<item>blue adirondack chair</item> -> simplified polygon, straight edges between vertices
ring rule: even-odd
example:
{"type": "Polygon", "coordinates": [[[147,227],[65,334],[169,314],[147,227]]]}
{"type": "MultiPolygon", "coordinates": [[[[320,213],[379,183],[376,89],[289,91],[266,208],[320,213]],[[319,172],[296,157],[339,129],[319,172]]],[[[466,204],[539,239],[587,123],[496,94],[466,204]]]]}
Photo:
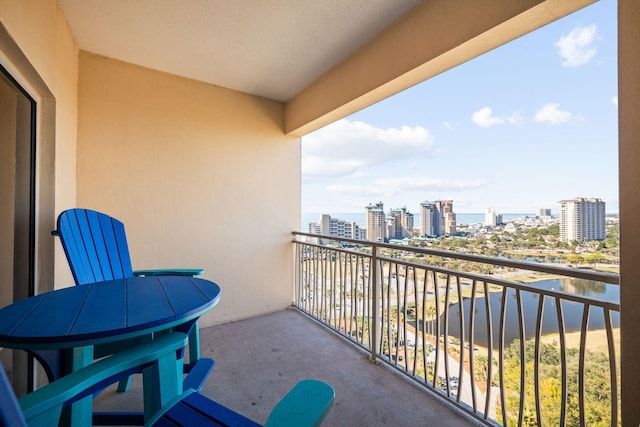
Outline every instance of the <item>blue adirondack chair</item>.
{"type": "Polygon", "coordinates": [[[171,269],[133,270],[124,225],[121,221],[106,214],[88,209],[75,208],[64,211],[57,218],[57,230],[52,231],[53,235],[59,236],[72,272],[76,285],[80,285],[94,282],[139,276],[160,275],[177,275],[196,276],[204,273],[204,269],[171,269]]]}
{"type": "MultiPolygon", "coordinates": [[[[0,426],[35,427],[57,425],[63,408],[87,396],[133,371],[142,371],[144,376],[144,387],[151,387],[153,398],[145,399],[145,413],[146,425],[159,427],[168,426],[260,426],[253,421],[222,405],[207,398],[192,390],[179,394],[178,378],[176,364],[181,364],[180,350],[186,343],[187,336],[177,331],[101,360],[53,382],[19,399],[15,396],[0,363],[0,426]]],[[[319,426],[329,412],[333,404],[335,393],[331,386],[319,380],[304,380],[297,383],[272,411],[266,424],[269,427],[304,427],[319,426]]]]}
{"type": "Polygon", "coordinates": [[[143,372],[145,387],[152,387],[149,394],[154,398],[145,400],[145,417],[149,418],[166,404],[173,395],[169,395],[163,400],[162,389],[181,389],[177,382],[177,360],[181,361],[182,351],[187,341],[186,334],[175,332],[105,358],[77,371],[62,377],[35,391],[24,396],[17,401],[1,365],[0,372],[0,426],[57,426],[63,409],[79,400],[92,395],[113,383],[125,378],[133,372],[143,372]]]}
{"type": "MultiPolygon", "coordinates": [[[[88,209],[75,208],[63,211],[57,218],[57,229],[51,232],[53,236],[59,236],[76,285],[80,285],[102,281],[140,276],[159,275],[176,275],[195,276],[203,274],[204,269],[177,269],[133,270],[124,226],[122,222],[106,214],[88,209]]],[[[185,365],[185,372],[190,372],[200,358],[199,331],[195,321],[189,333],[189,363],[185,365]]],[[[128,382],[122,382],[118,391],[125,391],[128,387],[128,382]]]]}

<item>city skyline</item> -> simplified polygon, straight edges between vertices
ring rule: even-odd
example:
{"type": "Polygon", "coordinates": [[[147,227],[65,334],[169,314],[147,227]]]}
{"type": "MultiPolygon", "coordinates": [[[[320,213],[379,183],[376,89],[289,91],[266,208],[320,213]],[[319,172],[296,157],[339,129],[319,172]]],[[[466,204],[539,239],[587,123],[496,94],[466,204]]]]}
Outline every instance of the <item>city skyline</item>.
{"type": "Polygon", "coordinates": [[[455,199],[457,213],[482,213],[491,207],[502,213],[532,213],[541,208],[549,208],[555,213],[560,212],[560,201],[578,197],[599,198],[607,202],[607,212],[618,213],[617,124],[616,1],[604,0],[582,10],[304,137],[302,141],[302,212],[356,213],[373,200],[384,200],[386,206],[417,211],[421,201],[455,199]]]}

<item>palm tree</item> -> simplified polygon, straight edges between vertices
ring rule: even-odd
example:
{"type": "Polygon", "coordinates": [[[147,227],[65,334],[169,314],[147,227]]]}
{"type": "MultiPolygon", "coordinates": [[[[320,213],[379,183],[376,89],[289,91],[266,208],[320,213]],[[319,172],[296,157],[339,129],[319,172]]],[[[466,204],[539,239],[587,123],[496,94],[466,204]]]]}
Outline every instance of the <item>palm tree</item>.
{"type": "Polygon", "coordinates": [[[428,318],[428,322],[429,328],[427,328],[427,334],[434,335],[435,335],[434,330],[435,332],[434,323],[437,313],[437,311],[435,305],[428,305],[425,310],[426,312],[427,319],[424,319],[426,322],[428,318]]]}

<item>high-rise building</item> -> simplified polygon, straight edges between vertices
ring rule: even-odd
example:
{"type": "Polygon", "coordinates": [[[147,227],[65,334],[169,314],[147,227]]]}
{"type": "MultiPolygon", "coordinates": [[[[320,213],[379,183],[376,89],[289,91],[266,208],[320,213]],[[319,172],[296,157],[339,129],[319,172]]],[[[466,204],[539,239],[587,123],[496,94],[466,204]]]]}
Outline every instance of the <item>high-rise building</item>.
{"type": "Polygon", "coordinates": [[[443,235],[451,236],[455,235],[457,231],[456,228],[456,215],[453,211],[453,200],[441,200],[441,206],[442,214],[444,219],[443,223],[444,229],[441,229],[443,235]]]}
{"type": "Polygon", "coordinates": [[[387,238],[391,239],[394,238],[401,239],[412,236],[413,230],[413,214],[407,211],[406,207],[402,207],[402,208],[390,210],[388,217],[386,218],[387,224],[387,238]]]}
{"type": "Polygon", "coordinates": [[[350,222],[336,218],[332,218],[330,215],[322,214],[317,223],[309,223],[309,233],[326,235],[338,237],[362,240],[366,240],[366,230],[361,229],[356,222],[350,222]]]}
{"type": "Polygon", "coordinates": [[[492,227],[494,227],[498,225],[503,223],[502,216],[495,208],[489,208],[486,210],[485,217],[485,226],[492,227]]]}
{"type": "Polygon", "coordinates": [[[367,234],[366,229],[360,228],[356,222],[350,222],[351,234],[353,239],[362,240],[366,240],[367,238],[367,234]]]}
{"type": "Polygon", "coordinates": [[[437,236],[439,229],[439,215],[438,210],[434,202],[425,201],[420,204],[420,234],[422,237],[433,236],[437,236]]]}
{"type": "Polygon", "coordinates": [[[410,239],[413,235],[414,223],[414,216],[411,212],[406,212],[404,219],[403,225],[403,229],[404,237],[409,237],[410,239]]]}
{"type": "Polygon", "coordinates": [[[366,207],[367,238],[367,240],[375,242],[385,242],[386,228],[385,215],[383,209],[383,202],[379,202],[375,204],[371,204],[366,207]]]}
{"type": "Polygon", "coordinates": [[[385,218],[385,240],[400,238],[398,234],[400,227],[397,220],[395,216],[391,215],[387,215],[385,218]]]}
{"type": "Polygon", "coordinates": [[[606,219],[605,202],[598,198],[576,198],[572,200],[564,200],[560,201],[561,208],[560,213],[560,240],[565,241],[579,241],[604,240],[606,237],[606,219]]]}
{"type": "Polygon", "coordinates": [[[456,216],[453,210],[453,200],[445,200],[431,202],[427,201],[420,203],[420,233],[422,237],[430,236],[453,235],[456,233],[456,216]]]}
{"type": "Polygon", "coordinates": [[[551,217],[551,209],[545,208],[538,208],[537,211],[536,216],[540,218],[551,217]]]}

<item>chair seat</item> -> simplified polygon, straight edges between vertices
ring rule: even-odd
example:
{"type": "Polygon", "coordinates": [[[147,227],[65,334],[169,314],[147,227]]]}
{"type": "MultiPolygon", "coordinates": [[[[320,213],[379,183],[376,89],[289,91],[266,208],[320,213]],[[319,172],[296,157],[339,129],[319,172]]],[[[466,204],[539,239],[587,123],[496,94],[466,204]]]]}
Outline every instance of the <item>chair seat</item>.
{"type": "Polygon", "coordinates": [[[185,427],[194,426],[226,426],[249,427],[261,427],[261,425],[235,412],[228,408],[197,393],[191,393],[173,406],[153,425],[157,427],[177,427],[181,426],[185,427]]]}
{"type": "MultiPolygon", "coordinates": [[[[186,427],[195,426],[258,427],[262,425],[204,396],[193,390],[188,390],[171,401],[158,413],[150,420],[148,425],[155,427],[186,427]]],[[[333,405],[335,392],[331,386],[319,380],[309,379],[299,382],[285,395],[271,412],[266,427],[313,427],[321,424],[333,405]]]]}

